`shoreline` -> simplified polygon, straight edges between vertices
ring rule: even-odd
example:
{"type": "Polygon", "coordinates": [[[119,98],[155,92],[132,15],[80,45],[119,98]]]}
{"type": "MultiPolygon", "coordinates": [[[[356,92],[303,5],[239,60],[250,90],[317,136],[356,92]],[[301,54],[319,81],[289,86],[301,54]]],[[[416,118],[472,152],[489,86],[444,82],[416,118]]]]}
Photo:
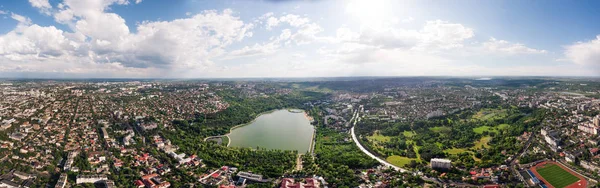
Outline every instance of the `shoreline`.
{"type": "Polygon", "coordinates": [[[309,123],[313,128],[313,130],[311,142],[308,149],[308,152],[312,154],[314,149],[315,142],[316,130],[315,126],[311,124],[313,120],[315,119],[308,115],[307,111],[297,108],[284,108],[280,109],[276,109],[263,112],[257,114],[255,118],[251,121],[247,123],[241,124],[231,127],[228,133],[223,135],[211,136],[207,137],[202,140],[206,141],[212,138],[217,138],[226,137],[228,138],[228,142],[226,146],[226,147],[230,147],[231,143],[231,137],[229,137],[229,136],[233,130],[247,125],[251,124],[256,121],[256,119],[262,115],[268,114],[280,110],[286,110],[291,113],[303,113],[305,117],[308,121],[309,119],[309,123]],[[298,110],[299,111],[294,111],[294,110],[298,110]]]}

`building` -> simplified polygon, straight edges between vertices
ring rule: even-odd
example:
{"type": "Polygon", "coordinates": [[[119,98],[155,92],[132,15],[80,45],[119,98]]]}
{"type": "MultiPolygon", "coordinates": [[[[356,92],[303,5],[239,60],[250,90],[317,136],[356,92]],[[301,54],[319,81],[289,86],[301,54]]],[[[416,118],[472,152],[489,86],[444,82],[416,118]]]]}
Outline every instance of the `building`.
{"type": "Polygon", "coordinates": [[[589,170],[592,171],[596,172],[600,172],[600,165],[596,164],[592,162],[582,161],[580,161],[580,165],[584,168],[589,170]]]}
{"type": "Polygon", "coordinates": [[[431,168],[438,169],[450,169],[451,167],[451,160],[447,159],[433,158],[430,160],[431,168]]]}
{"type": "Polygon", "coordinates": [[[544,139],[548,145],[552,150],[552,151],[557,152],[560,150],[560,144],[561,140],[557,137],[557,132],[552,131],[548,131],[544,129],[542,129],[542,134],[544,137],[544,139]]]}
{"type": "Polygon", "coordinates": [[[565,161],[569,162],[574,163],[577,159],[575,155],[567,152],[564,152],[565,156],[565,161]]]}
{"type": "MultiPolygon", "coordinates": [[[[578,125],[578,129],[583,132],[594,135],[597,135],[600,131],[600,127],[594,124],[584,123],[582,123],[578,125]]],[[[596,121],[596,119],[593,120],[596,121]]]]}
{"type": "Polygon", "coordinates": [[[13,174],[21,179],[23,179],[23,180],[35,178],[35,175],[31,174],[24,173],[19,171],[15,171],[14,173],[13,171],[13,174]]]}
{"type": "Polygon", "coordinates": [[[142,130],[145,131],[154,129],[158,127],[157,123],[153,122],[149,123],[143,123],[139,125],[142,130]]]}
{"type": "Polygon", "coordinates": [[[108,132],[107,134],[106,128],[102,127],[104,128],[101,128],[101,131],[104,139],[108,139],[109,137],[108,132]]]}
{"type": "Polygon", "coordinates": [[[281,184],[280,188],[315,188],[319,187],[319,183],[316,179],[310,178],[306,178],[305,177],[304,182],[294,182],[296,181],[292,178],[284,178],[281,183],[281,184]]]}
{"type": "Polygon", "coordinates": [[[20,185],[11,181],[7,180],[1,180],[0,183],[0,187],[5,188],[16,188],[20,187],[20,185]]]}
{"type": "Polygon", "coordinates": [[[442,116],[444,115],[443,112],[444,111],[438,110],[434,111],[433,111],[427,114],[426,117],[428,119],[442,116]]]}
{"type": "Polygon", "coordinates": [[[60,176],[58,181],[56,185],[55,184],[55,188],[64,188],[66,186],[67,180],[67,175],[66,173],[62,173],[60,176]]]}
{"type": "Polygon", "coordinates": [[[593,124],[598,127],[600,126],[600,115],[597,115],[593,120],[593,124]]]}
{"type": "Polygon", "coordinates": [[[18,132],[12,134],[11,135],[10,133],[9,138],[17,141],[21,141],[23,139],[27,136],[27,134],[18,132]]]}
{"type": "Polygon", "coordinates": [[[79,184],[85,183],[89,183],[104,182],[108,180],[108,179],[106,175],[78,175],[76,179],[76,183],[79,184]]]}
{"type": "Polygon", "coordinates": [[[16,122],[16,119],[13,118],[9,120],[3,120],[0,126],[0,130],[5,130],[11,127],[12,125],[12,123],[16,122]]]}
{"type": "Polygon", "coordinates": [[[267,182],[270,180],[266,179],[263,179],[263,176],[258,174],[254,174],[249,172],[240,172],[236,175],[240,178],[243,178],[249,181],[258,182],[267,182]]]}

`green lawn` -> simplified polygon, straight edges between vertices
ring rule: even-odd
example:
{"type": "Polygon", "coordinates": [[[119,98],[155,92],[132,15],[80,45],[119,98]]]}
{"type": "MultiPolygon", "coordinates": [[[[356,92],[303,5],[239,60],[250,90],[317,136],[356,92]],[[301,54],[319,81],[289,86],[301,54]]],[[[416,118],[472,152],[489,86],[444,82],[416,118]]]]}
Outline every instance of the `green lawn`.
{"type": "Polygon", "coordinates": [[[496,132],[498,131],[489,126],[478,126],[480,127],[473,128],[473,131],[478,134],[483,134],[484,131],[492,132],[496,132]]]}
{"type": "Polygon", "coordinates": [[[509,124],[501,124],[496,127],[500,130],[502,130],[510,128],[510,125],[509,124]]]}
{"type": "Polygon", "coordinates": [[[550,164],[550,165],[545,166],[542,168],[538,168],[537,171],[539,174],[553,186],[557,188],[562,188],[572,184],[578,181],[580,179],[566,171],[559,166],[554,164],[550,164]]]}
{"type": "Polygon", "coordinates": [[[477,114],[473,115],[473,117],[471,118],[484,121],[497,119],[502,118],[508,115],[508,113],[506,109],[481,109],[477,114]]]}
{"type": "Polygon", "coordinates": [[[222,141],[222,144],[227,145],[228,145],[229,141],[229,137],[227,136],[223,136],[221,137],[222,141]]]}
{"type": "Polygon", "coordinates": [[[388,162],[399,167],[404,167],[404,165],[409,164],[411,160],[418,161],[417,159],[411,158],[395,155],[391,156],[390,156],[385,160],[388,162]]]}
{"type": "Polygon", "coordinates": [[[432,127],[428,129],[430,130],[437,133],[447,133],[451,132],[451,128],[450,127],[440,126],[435,126],[437,127],[432,127]]]}
{"type": "Polygon", "coordinates": [[[488,142],[493,138],[490,136],[486,136],[484,137],[483,137],[479,140],[475,142],[475,146],[472,148],[476,149],[480,149],[487,148],[489,147],[488,142]]]}
{"type": "Polygon", "coordinates": [[[443,150],[449,154],[454,155],[462,153],[469,151],[463,148],[451,148],[453,149],[449,149],[443,150]]]}
{"type": "Polygon", "coordinates": [[[391,137],[387,136],[386,136],[379,134],[379,131],[375,131],[375,133],[371,136],[367,136],[368,139],[371,140],[384,143],[390,141],[391,137]]]}
{"type": "Polygon", "coordinates": [[[415,133],[412,131],[405,131],[404,130],[403,135],[408,138],[412,138],[416,133],[415,133]]]}

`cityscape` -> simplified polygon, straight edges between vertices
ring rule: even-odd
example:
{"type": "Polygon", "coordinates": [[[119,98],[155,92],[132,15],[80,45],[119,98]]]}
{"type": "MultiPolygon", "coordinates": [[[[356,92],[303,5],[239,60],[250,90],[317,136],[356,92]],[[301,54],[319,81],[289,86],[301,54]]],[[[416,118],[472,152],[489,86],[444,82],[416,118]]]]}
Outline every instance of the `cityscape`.
{"type": "Polygon", "coordinates": [[[0,2],[0,169],[0,188],[413,188],[526,188],[600,188],[600,21],[600,1],[586,0],[575,1],[465,0],[443,1],[397,0],[22,0],[0,2]]]}
{"type": "MultiPolygon", "coordinates": [[[[294,81],[108,80],[6,80],[1,83],[1,178],[0,185],[7,187],[151,187],[339,187],[343,186],[360,187],[431,187],[446,186],[469,187],[512,187],[549,186],[590,187],[598,185],[600,162],[599,142],[600,120],[600,83],[597,79],[513,78],[496,78],[488,80],[457,78],[414,77],[410,78],[379,78],[325,79],[321,81],[294,81]],[[307,124],[279,123],[277,132],[261,131],[259,141],[228,133],[265,124],[253,118],[271,115],[284,116],[298,114],[307,124]],[[288,150],[291,144],[281,144],[277,150],[258,141],[277,142],[282,131],[290,131],[303,126],[310,128],[307,133],[293,132],[307,135],[308,151],[288,150]],[[555,182],[556,172],[544,173],[545,169],[553,167],[573,179],[555,182]],[[229,146],[240,141],[254,143],[255,147],[243,148],[229,146]]],[[[266,120],[282,122],[281,118],[266,120]]]]}

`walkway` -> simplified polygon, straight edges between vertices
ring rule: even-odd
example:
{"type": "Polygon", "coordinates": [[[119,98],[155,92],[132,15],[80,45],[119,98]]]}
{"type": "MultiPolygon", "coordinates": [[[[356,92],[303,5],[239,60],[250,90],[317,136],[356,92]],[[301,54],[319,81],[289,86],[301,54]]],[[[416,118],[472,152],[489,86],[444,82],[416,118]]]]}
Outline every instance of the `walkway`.
{"type": "Polygon", "coordinates": [[[351,129],[351,133],[353,141],[354,141],[361,151],[363,151],[365,154],[381,163],[383,165],[387,167],[390,167],[398,171],[403,172],[407,172],[407,170],[396,166],[391,164],[386,161],[379,158],[371,153],[362,146],[359,142],[355,134],[354,129],[355,126],[354,125],[351,129]]]}

